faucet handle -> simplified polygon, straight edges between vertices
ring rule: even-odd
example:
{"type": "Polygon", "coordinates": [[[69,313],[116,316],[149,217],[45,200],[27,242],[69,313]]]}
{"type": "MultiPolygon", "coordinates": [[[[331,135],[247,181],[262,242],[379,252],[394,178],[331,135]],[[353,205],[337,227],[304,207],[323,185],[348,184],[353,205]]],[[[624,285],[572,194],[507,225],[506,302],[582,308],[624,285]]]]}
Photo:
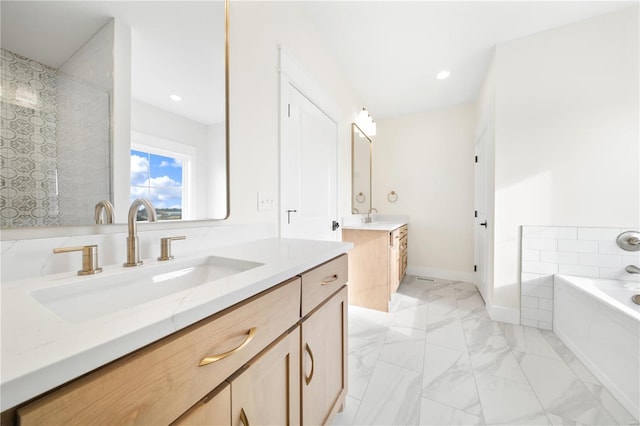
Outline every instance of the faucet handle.
{"type": "Polygon", "coordinates": [[[82,251],[82,269],[77,272],[78,275],[89,275],[102,272],[102,268],[98,264],[98,245],[89,245],[87,246],[81,246],[57,248],[52,249],[55,254],[79,251],[82,251]]]}
{"type": "Polygon", "coordinates": [[[171,240],[182,240],[186,239],[186,236],[177,236],[175,237],[169,237],[161,238],[161,255],[157,259],[160,261],[165,261],[173,259],[175,257],[171,253],[171,240]]]}

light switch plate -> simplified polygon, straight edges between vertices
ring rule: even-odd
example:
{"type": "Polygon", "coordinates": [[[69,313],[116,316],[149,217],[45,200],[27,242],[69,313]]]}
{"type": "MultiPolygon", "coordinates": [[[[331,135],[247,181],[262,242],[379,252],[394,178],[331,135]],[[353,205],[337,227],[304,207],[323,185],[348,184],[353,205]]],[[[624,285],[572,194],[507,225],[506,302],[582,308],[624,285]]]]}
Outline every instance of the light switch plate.
{"type": "Polygon", "coordinates": [[[276,204],[275,200],[276,198],[275,193],[271,192],[258,192],[258,211],[269,211],[274,209],[276,204]]]}

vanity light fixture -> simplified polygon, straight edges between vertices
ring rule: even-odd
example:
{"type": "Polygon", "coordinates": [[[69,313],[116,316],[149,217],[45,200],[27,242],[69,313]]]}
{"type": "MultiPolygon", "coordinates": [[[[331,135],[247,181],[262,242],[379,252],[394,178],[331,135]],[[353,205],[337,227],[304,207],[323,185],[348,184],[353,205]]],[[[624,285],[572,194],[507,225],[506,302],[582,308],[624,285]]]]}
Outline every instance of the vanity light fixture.
{"type": "Polygon", "coordinates": [[[363,107],[358,116],[356,124],[367,136],[371,137],[376,135],[377,127],[375,122],[372,118],[368,111],[363,107]]]}
{"type": "Polygon", "coordinates": [[[178,95],[174,94],[170,94],[169,97],[172,101],[176,102],[180,102],[182,99],[182,97],[178,95]]]}
{"type": "Polygon", "coordinates": [[[437,79],[442,80],[443,80],[449,77],[450,76],[450,72],[446,70],[441,70],[436,76],[437,79]]]}

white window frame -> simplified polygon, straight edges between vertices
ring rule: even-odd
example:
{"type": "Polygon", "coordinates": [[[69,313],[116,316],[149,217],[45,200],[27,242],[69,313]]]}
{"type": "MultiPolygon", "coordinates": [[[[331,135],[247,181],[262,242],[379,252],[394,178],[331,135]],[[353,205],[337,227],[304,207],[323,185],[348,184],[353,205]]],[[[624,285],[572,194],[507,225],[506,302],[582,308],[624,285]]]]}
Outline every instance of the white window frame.
{"type": "Polygon", "coordinates": [[[131,146],[130,150],[135,150],[182,160],[182,220],[191,220],[194,210],[193,199],[195,176],[195,164],[196,148],[190,145],[134,131],[131,134],[131,146]]]}

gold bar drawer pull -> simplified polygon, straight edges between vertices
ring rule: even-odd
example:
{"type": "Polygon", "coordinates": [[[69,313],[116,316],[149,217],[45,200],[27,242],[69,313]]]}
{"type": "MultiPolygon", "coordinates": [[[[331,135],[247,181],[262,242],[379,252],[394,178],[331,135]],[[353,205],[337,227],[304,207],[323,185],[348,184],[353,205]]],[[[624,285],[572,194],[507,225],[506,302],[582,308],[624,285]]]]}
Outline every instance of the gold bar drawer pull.
{"type": "Polygon", "coordinates": [[[338,278],[338,274],[334,274],[333,276],[323,279],[323,280],[321,283],[322,286],[325,286],[331,283],[336,281],[338,278]]]}
{"type": "Polygon", "coordinates": [[[206,357],[201,360],[198,366],[204,366],[210,364],[228,357],[233,354],[241,350],[246,347],[255,336],[257,327],[252,327],[248,332],[248,334],[246,338],[240,345],[233,349],[224,353],[216,355],[210,357],[206,357]]]}

